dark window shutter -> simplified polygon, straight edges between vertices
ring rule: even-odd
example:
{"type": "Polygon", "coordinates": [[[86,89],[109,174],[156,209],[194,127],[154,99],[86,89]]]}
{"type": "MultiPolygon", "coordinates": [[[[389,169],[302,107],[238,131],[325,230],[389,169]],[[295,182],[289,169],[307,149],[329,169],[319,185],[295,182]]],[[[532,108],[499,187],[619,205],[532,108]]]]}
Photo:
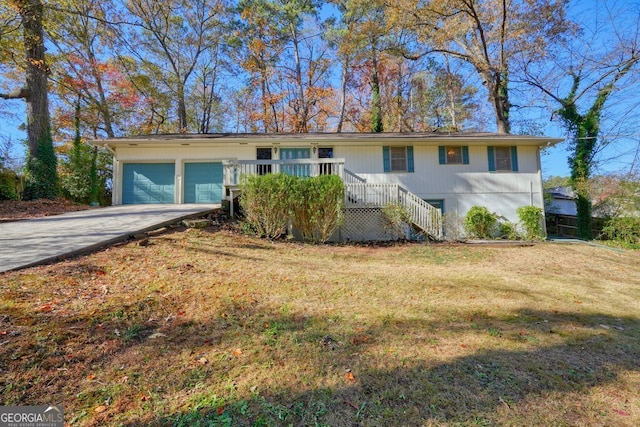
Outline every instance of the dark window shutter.
{"type": "Polygon", "coordinates": [[[488,165],[489,171],[496,171],[495,162],[494,146],[489,146],[487,147],[488,161],[488,165]]]}
{"type": "Polygon", "coordinates": [[[511,161],[512,171],[517,172],[518,170],[518,163],[517,148],[516,146],[512,146],[511,149],[511,161]]]}
{"type": "Polygon", "coordinates": [[[412,173],[414,172],[414,157],[413,146],[408,146],[406,147],[407,165],[407,172],[412,173]]]}
{"type": "Polygon", "coordinates": [[[440,146],[438,147],[439,157],[439,164],[444,165],[442,164],[446,164],[446,150],[445,146],[440,146]]]}
{"type": "Polygon", "coordinates": [[[468,164],[470,163],[469,158],[469,150],[468,146],[463,146],[462,149],[463,164],[468,164]]]}
{"type": "Polygon", "coordinates": [[[383,162],[384,172],[391,172],[391,166],[390,151],[389,146],[383,146],[383,162]]]}

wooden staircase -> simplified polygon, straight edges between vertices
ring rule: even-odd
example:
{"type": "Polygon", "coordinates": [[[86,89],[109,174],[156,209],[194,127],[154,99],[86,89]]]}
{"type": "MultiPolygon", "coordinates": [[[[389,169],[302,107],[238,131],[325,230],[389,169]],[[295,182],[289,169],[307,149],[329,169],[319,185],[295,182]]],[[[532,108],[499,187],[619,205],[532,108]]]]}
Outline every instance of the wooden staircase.
{"type": "Polygon", "coordinates": [[[417,230],[424,233],[430,238],[436,240],[443,240],[443,228],[441,210],[434,207],[398,184],[387,184],[367,183],[365,179],[344,168],[345,196],[345,206],[349,208],[381,208],[391,203],[396,203],[406,208],[412,221],[411,225],[417,230]]]}

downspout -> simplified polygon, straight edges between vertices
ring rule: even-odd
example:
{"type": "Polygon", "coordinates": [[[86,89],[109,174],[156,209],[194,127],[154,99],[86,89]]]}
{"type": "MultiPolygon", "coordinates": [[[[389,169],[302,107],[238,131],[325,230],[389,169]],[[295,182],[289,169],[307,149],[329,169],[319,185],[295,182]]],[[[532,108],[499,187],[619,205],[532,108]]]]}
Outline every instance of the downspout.
{"type": "MultiPolygon", "coordinates": [[[[548,236],[548,232],[546,224],[546,216],[544,196],[544,188],[542,175],[541,156],[541,148],[539,145],[536,151],[537,155],[538,179],[538,183],[540,190],[540,196],[542,203],[542,231],[545,238],[549,237],[548,236]]],[[[533,182],[530,184],[533,185],[533,182]]],[[[533,197],[533,190],[532,195],[533,197]]]]}

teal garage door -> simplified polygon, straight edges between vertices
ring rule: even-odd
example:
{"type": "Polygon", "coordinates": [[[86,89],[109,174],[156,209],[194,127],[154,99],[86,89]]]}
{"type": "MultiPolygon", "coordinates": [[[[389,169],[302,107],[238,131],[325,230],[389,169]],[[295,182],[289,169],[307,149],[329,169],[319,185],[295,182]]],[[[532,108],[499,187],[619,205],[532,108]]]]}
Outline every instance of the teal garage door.
{"type": "Polygon", "coordinates": [[[222,198],[223,176],[223,168],[221,162],[207,162],[205,163],[185,163],[184,170],[184,203],[220,203],[222,198]]]}
{"type": "Polygon", "coordinates": [[[151,204],[174,203],[175,184],[174,186],[175,167],[174,163],[125,163],[123,166],[123,204],[151,204]]]}

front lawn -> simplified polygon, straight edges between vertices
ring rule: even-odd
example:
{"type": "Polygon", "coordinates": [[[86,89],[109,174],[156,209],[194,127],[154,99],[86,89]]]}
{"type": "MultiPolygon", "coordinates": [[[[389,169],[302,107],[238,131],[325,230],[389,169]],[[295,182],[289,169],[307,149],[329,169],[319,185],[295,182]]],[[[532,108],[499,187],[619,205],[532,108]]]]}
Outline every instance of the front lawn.
{"type": "Polygon", "coordinates": [[[67,423],[74,426],[140,425],[219,426],[298,426],[575,425],[640,426],[640,258],[637,252],[619,252],[592,246],[543,243],[532,246],[501,247],[412,244],[393,246],[316,246],[259,240],[225,231],[179,229],[150,239],[145,246],[134,242],[69,261],[0,275],[0,405],[63,404],[67,423]]]}

